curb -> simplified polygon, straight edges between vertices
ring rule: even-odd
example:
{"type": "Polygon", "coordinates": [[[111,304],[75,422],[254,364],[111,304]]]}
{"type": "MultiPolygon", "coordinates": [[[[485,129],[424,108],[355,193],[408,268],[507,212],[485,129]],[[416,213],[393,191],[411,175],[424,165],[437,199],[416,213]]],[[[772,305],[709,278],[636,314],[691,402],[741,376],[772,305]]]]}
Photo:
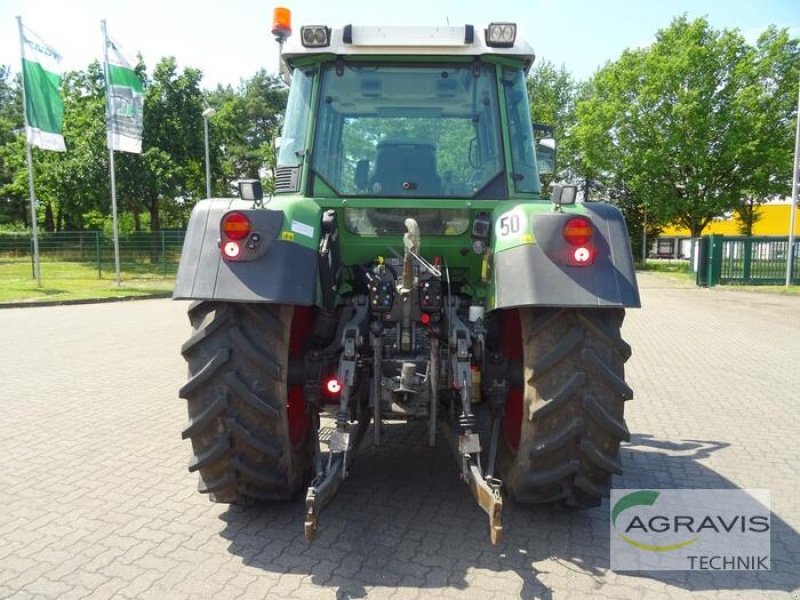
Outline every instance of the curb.
{"type": "Polygon", "coordinates": [[[0,303],[0,309],[38,307],[79,305],[131,301],[172,298],[172,292],[166,292],[150,295],[98,298],[94,298],[67,300],[15,302],[4,303],[0,303]]]}

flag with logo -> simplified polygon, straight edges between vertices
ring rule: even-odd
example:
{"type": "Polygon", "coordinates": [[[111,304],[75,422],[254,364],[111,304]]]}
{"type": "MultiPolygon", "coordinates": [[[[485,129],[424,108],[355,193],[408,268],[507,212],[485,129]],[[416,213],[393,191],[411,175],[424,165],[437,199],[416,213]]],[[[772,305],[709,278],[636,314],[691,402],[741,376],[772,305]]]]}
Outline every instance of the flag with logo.
{"type": "Polygon", "coordinates": [[[108,144],[111,149],[133,153],[141,153],[143,122],[143,106],[144,100],[142,83],[117,43],[110,38],[107,38],[107,84],[106,88],[107,98],[107,120],[108,144]]]}
{"type": "Polygon", "coordinates": [[[60,65],[61,55],[29,30],[23,27],[22,32],[23,41],[22,72],[25,97],[26,137],[28,143],[46,150],[65,151],[66,147],[62,133],[64,110],[64,105],[61,90],[62,77],[60,65]]]}

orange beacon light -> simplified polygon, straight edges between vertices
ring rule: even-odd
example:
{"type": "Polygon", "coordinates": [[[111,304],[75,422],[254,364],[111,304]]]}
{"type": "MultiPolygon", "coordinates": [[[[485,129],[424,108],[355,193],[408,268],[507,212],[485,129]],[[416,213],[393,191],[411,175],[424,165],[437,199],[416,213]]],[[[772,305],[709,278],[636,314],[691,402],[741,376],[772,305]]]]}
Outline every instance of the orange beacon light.
{"type": "Polygon", "coordinates": [[[283,7],[275,7],[273,13],[273,18],[272,33],[275,37],[283,41],[291,35],[291,13],[290,9],[283,7]]]}

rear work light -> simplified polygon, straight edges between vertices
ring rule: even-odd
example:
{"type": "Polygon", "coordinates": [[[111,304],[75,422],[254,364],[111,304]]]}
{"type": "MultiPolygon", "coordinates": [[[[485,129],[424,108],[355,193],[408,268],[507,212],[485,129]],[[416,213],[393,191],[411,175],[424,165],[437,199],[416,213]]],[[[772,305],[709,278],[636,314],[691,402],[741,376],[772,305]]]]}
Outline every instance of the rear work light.
{"type": "Polygon", "coordinates": [[[516,35],[516,23],[490,23],[486,30],[486,45],[492,47],[509,48],[514,46],[516,35]]]}
{"type": "Polygon", "coordinates": [[[591,239],[593,234],[593,230],[591,222],[587,219],[583,217],[576,217],[568,220],[563,229],[563,235],[566,241],[572,245],[577,246],[582,246],[588,243],[591,239]]]}
{"type": "Polygon", "coordinates": [[[226,214],[222,220],[222,230],[225,236],[230,240],[239,241],[247,237],[251,231],[251,223],[247,216],[243,213],[234,211],[226,214]]]}

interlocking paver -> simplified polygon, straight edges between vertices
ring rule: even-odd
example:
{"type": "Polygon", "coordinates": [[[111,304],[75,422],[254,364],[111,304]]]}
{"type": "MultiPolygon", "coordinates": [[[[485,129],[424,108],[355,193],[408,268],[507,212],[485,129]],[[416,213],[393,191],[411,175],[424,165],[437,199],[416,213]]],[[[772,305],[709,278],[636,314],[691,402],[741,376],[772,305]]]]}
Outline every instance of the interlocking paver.
{"type": "Polygon", "coordinates": [[[626,408],[632,439],[620,452],[626,473],[614,480],[617,487],[762,487],[772,489],[774,569],[768,573],[616,573],[609,571],[607,506],[580,513],[506,505],[504,542],[495,549],[488,544],[485,515],[476,508],[446,447],[426,448],[424,427],[388,425],[385,445],[374,449],[368,435],[352,474],[322,517],[321,537],[311,546],[302,537],[302,503],[244,509],[212,505],[196,492],[196,476],[185,471],[190,448],[179,436],[187,414],[177,394],[186,372],[178,350],[187,332],[185,304],[162,301],[0,310],[0,335],[7,351],[0,363],[3,415],[0,421],[0,469],[4,479],[0,525],[0,598],[205,598],[216,595],[233,598],[540,598],[648,598],[669,600],[684,597],[797,597],[800,554],[800,473],[795,467],[800,448],[796,427],[800,411],[800,297],[696,289],[647,274],[641,277],[644,309],[628,311],[623,332],[635,351],[626,372],[637,397],[626,408]]]}

